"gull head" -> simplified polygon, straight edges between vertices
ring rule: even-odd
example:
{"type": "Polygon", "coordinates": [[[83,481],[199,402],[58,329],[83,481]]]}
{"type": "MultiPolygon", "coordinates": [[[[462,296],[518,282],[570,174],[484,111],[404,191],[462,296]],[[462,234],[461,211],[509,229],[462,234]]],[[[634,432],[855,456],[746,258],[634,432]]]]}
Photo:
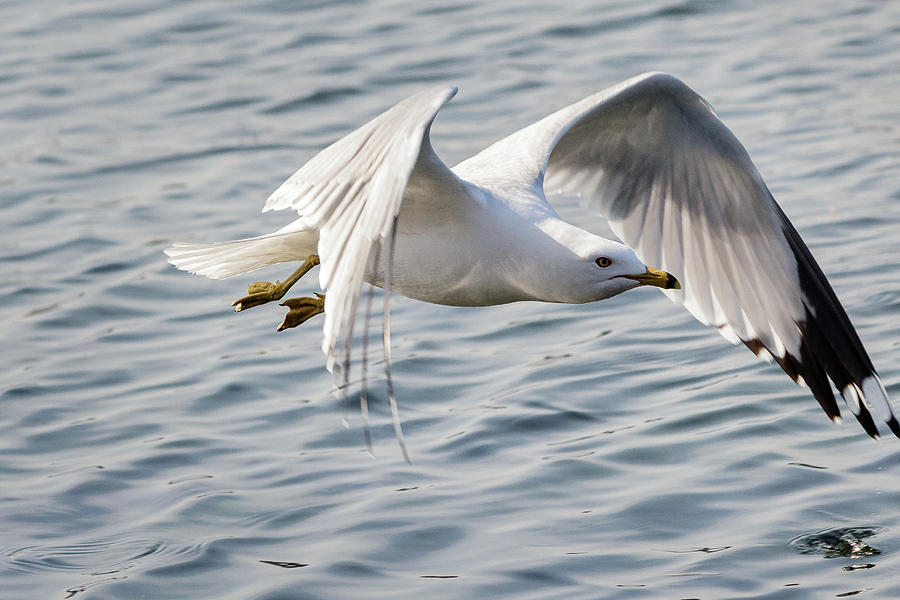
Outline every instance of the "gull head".
{"type": "Polygon", "coordinates": [[[672,274],[648,266],[641,261],[630,248],[618,242],[603,238],[569,225],[550,234],[567,249],[566,267],[558,270],[567,281],[559,286],[566,296],[565,302],[580,303],[603,300],[640,286],[651,286],[663,289],[681,289],[680,283],[672,274]]]}
{"type": "Polygon", "coordinates": [[[604,246],[582,259],[583,268],[590,282],[588,288],[594,290],[595,295],[591,300],[602,300],[640,286],[651,286],[666,289],[681,289],[681,285],[673,275],[664,271],[647,266],[638,258],[630,248],[610,240],[603,240],[604,246]]]}

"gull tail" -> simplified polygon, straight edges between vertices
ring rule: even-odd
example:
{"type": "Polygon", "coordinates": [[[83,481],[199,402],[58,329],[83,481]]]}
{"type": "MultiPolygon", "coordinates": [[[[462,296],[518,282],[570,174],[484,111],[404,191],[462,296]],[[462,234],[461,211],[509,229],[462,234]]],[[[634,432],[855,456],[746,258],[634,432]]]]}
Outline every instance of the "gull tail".
{"type": "Polygon", "coordinates": [[[318,241],[318,230],[298,230],[294,223],[281,230],[262,236],[230,241],[207,243],[175,243],[165,250],[170,262],[179,269],[214,279],[225,279],[277,263],[303,260],[311,254],[315,254],[318,241]]]}

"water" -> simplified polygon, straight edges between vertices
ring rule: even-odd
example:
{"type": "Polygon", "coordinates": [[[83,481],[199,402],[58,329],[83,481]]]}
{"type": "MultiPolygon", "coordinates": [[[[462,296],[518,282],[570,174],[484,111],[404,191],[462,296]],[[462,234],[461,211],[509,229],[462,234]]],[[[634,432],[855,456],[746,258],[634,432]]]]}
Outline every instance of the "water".
{"type": "MultiPolygon", "coordinates": [[[[0,244],[2,356],[0,382],[0,598],[525,598],[829,598],[859,592],[866,598],[900,597],[900,442],[872,442],[855,423],[831,426],[809,394],[742,348],[733,348],[653,290],[638,290],[599,305],[555,306],[533,303],[478,309],[436,307],[394,297],[394,372],[413,465],[402,462],[378,384],[373,419],[375,459],[368,458],[358,417],[345,429],[319,351],[319,323],[276,335],[283,310],[268,306],[237,315],[228,306],[258,275],[217,283],[172,270],[161,253],[170,240],[227,239],[274,230],[289,216],[258,213],[267,194],[318,149],[404,96],[439,82],[460,85],[461,93],[441,113],[433,131],[436,148],[451,164],[559,107],[644,70],[665,70],[680,76],[712,102],[746,146],[841,296],[896,403],[900,398],[900,268],[897,258],[900,145],[900,4],[885,2],[756,2],[506,3],[384,1],[227,3],[148,0],[133,2],[6,2],[0,5],[0,244]]],[[[568,205],[571,218],[600,229],[598,220],[568,205]]],[[[261,274],[274,280],[288,273],[277,267],[261,274]]]]}

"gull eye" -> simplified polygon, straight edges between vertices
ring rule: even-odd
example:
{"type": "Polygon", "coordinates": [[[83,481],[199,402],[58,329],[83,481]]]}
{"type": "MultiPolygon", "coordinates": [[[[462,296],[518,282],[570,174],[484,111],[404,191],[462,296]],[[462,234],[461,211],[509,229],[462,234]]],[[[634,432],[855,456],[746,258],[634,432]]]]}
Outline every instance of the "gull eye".
{"type": "Polygon", "coordinates": [[[596,258],[595,262],[599,267],[604,268],[611,266],[612,260],[604,256],[596,258]]]}

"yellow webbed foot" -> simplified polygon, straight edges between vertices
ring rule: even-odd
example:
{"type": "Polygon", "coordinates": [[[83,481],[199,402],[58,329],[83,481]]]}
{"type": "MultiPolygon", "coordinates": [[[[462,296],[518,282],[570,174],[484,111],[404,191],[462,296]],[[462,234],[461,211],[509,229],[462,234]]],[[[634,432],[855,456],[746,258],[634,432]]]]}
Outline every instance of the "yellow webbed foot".
{"type": "Polygon", "coordinates": [[[278,331],[299,326],[312,317],[316,315],[324,312],[324,307],[325,295],[316,293],[314,297],[302,297],[289,299],[280,304],[289,308],[289,311],[282,322],[277,328],[278,331]]]}
{"type": "Polygon", "coordinates": [[[274,284],[267,281],[254,282],[248,286],[248,295],[237,300],[232,303],[237,313],[250,308],[281,299],[294,284],[305,274],[319,263],[318,255],[310,255],[298,269],[283,282],[277,280],[274,284]]]}
{"type": "Polygon", "coordinates": [[[237,312],[267,303],[281,298],[286,291],[278,293],[279,280],[275,284],[265,281],[253,282],[248,287],[248,295],[233,302],[232,304],[237,312]]]}

